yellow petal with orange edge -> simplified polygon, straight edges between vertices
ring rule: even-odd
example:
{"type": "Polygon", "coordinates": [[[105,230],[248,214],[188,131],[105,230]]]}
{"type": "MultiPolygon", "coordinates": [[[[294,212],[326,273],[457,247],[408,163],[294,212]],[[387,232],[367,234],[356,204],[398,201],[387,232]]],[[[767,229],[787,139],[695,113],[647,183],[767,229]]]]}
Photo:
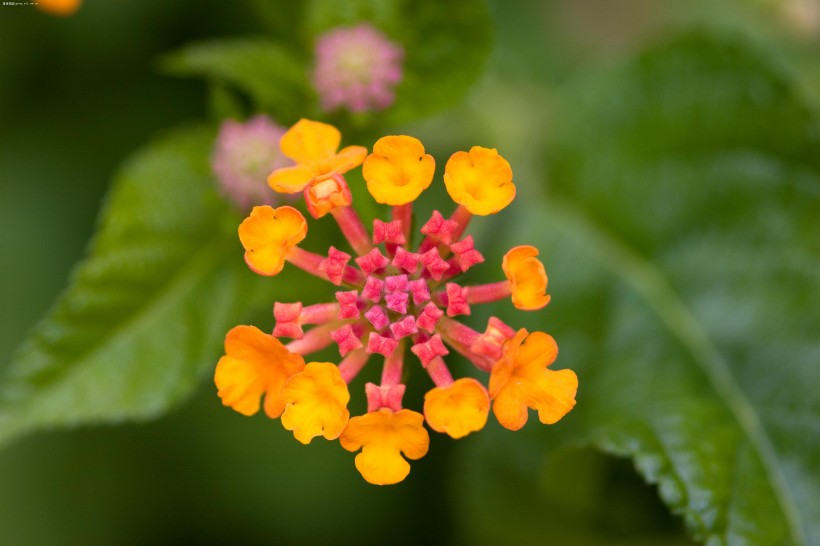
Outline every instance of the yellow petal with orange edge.
{"type": "Polygon", "coordinates": [[[268,185],[276,192],[290,194],[300,192],[312,182],[316,176],[316,168],[309,164],[307,165],[299,165],[281,168],[274,171],[267,178],[268,185]]]}
{"type": "Polygon", "coordinates": [[[304,362],[300,356],[289,351],[275,338],[252,326],[242,326],[231,329],[225,337],[225,355],[219,361],[215,371],[214,380],[223,403],[244,415],[254,415],[259,409],[261,396],[265,393],[265,413],[272,418],[279,417],[284,407],[282,400],[282,388],[286,380],[304,368],[304,362]]]}
{"type": "Polygon", "coordinates": [[[250,215],[240,224],[238,231],[240,240],[245,250],[245,260],[249,267],[257,273],[270,276],[278,274],[283,268],[288,251],[304,239],[307,232],[307,222],[298,210],[289,206],[283,206],[275,209],[269,206],[255,206],[250,215]]]}
{"type": "Polygon", "coordinates": [[[471,213],[477,215],[495,214],[507,206],[514,199],[516,190],[512,180],[512,171],[508,162],[494,149],[473,146],[469,152],[457,152],[451,156],[445,167],[444,182],[450,196],[457,203],[464,206],[471,213]]]}
{"type": "Polygon", "coordinates": [[[539,252],[536,248],[529,245],[522,245],[513,248],[505,254],[502,264],[502,268],[511,285],[512,301],[517,308],[524,310],[536,310],[542,308],[548,304],[551,298],[546,292],[548,280],[544,266],[537,258],[539,252]]]}
{"type": "Polygon", "coordinates": [[[523,329],[518,331],[514,337],[505,344],[504,355],[492,368],[489,386],[490,395],[493,401],[493,411],[501,425],[512,430],[519,430],[527,421],[529,408],[537,409],[541,423],[552,424],[559,420],[574,407],[578,383],[576,374],[570,370],[553,371],[546,368],[555,361],[558,349],[554,339],[546,333],[538,332],[528,333],[523,329]]]}
{"type": "Polygon", "coordinates": [[[303,118],[291,127],[280,139],[280,148],[283,154],[292,159],[299,164],[308,164],[322,161],[336,154],[341,141],[341,134],[338,129],[329,124],[308,120],[303,118]]]}
{"type": "Polygon", "coordinates": [[[282,389],[282,398],[286,406],[281,418],[284,428],[293,431],[295,438],[304,444],[308,444],[315,437],[320,435],[330,440],[340,437],[350,417],[347,408],[350,397],[347,386],[337,366],[328,362],[310,362],[301,372],[290,377],[282,389]]]}
{"type": "Polygon", "coordinates": [[[385,408],[364,415],[351,418],[339,439],[343,448],[352,452],[362,448],[362,453],[356,456],[355,465],[366,481],[378,485],[386,485],[400,482],[408,475],[410,467],[401,455],[413,460],[421,458],[427,453],[429,446],[429,436],[423,425],[424,418],[421,414],[405,409],[395,412],[385,408]]]}
{"type": "Polygon", "coordinates": [[[375,143],[372,154],[368,156],[363,165],[363,176],[367,183],[368,190],[377,202],[390,205],[402,205],[414,201],[431,183],[435,169],[435,162],[432,156],[426,153],[423,144],[414,137],[399,135],[382,137],[375,143]]]}
{"type": "Polygon", "coordinates": [[[472,378],[460,378],[447,387],[436,387],[425,394],[424,412],[427,423],[434,431],[446,433],[456,439],[461,438],[472,432],[480,430],[485,426],[488,417],[490,406],[490,400],[486,389],[476,380],[472,378]]]}

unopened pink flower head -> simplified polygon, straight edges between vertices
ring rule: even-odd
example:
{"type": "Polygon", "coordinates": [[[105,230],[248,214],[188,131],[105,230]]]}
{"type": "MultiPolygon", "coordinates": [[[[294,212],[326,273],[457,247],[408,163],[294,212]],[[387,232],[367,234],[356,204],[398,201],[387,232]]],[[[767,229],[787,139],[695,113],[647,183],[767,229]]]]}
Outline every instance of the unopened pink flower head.
{"type": "Polygon", "coordinates": [[[332,111],[344,106],[353,112],[361,112],[385,109],[393,103],[395,98],[394,88],[403,78],[402,64],[404,55],[403,48],[390,40],[381,32],[369,24],[363,23],[355,27],[337,28],[320,36],[316,43],[316,64],[313,80],[323,108],[327,111],[332,111]]]}
{"type": "Polygon", "coordinates": [[[221,125],[216,141],[212,159],[212,167],[222,190],[231,201],[244,211],[249,210],[252,205],[263,204],[275,205],[280,199],[277,194],[270,189],[266,181],[269,174],[272,170],[292,165],[294,163],[280,151],[279,142],[286,129],[274,123],[265,115],[259,115],[244,122],[227,120],[221,125]]]}

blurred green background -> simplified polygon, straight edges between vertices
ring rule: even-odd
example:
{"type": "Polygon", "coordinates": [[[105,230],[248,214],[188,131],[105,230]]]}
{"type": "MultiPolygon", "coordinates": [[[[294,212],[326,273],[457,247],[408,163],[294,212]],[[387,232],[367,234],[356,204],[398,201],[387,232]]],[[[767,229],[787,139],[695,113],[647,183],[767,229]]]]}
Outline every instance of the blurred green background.
{"type": "MultiPolygon", "coordinates": [[[[505,452],[498,425],[456,443],[434,434],[429,455],[415,463],[409,479],[395,487],[377,488],[364,483],[352,465],[352,457],[335,443],[315,442],[307,449],[264,417],[244,418],[222,407],[208,375],[192,398],[157,422],[33,434],[0,451],[0,545],[349,544],[455,544],[481,541],[480,530],[491,529],[484,542],[506,535],[515,543],[602,544],[689,544],[680,521],[659,501],[655,487],[646,485],[628,460],[603,455],[587,447],[572,445],[539,461],[505,452]],[[500,489],[483,482],[481,466],[461,464],[489,453],[490,464],[503,455],[507,468],[497,471],[506,485],[500,489]],[[520,467],[536,467],[544,485],[535,489],[521,478],[520,467]],[[497,514],[499,531],[485,513],[497,514]],[[484,505],[485,512],[471,511],[472,504],[484,505]],[[526,497],[509,500],[517,490],[526,497]]],[[[202,81],[168,78],[157,69],[159,56],[195,40],[269,32],[247,1],[204,3],[185,0],[89,0],[73,18],[47,17],[29,6],[0,6],[0,276],[0,367],[9,360],[19,342],[63,290],[72,266],[82,258],[113,171],[130,152],[173,125],[208,117],[206,88],[202,81]]],[[[390,129],[416,135],[430,147],[441,165],[450,152],[474,144],[497,147],[513,166],[522,201],[542,196],[548,165],[543,151],[563,130],[559,95],[583,78],[608,69],[677,28],[695,25],[734,29],[770,46],[797,73],[803,95],[813,102],[817,94],[820,9],[814,2],[676,2],[656,0],[493,1],[490,5],[496,39],[485,72],[461,103],[435,116],[390,129]]],[[[523,233],[509,218],[475,222],[489,261],[497,262],[507,246],[532,240],[501,241],[498,232],[523,233]]],[[[550,284],[554,300],[564,297],[554,274],[550,284]]],[[[521,441],[538,443],[537,431],[527,428],[521,441]]],[[[553,313],[546,324],[560,328],[561,317],[553,313]]],[[[563,367],[574,367],[571,353],[559,361],[563,367]]],[[[424,197],[429,207],[440,193],[424,197]]],[[[577,334],[605,337],[600,331],[577,334]]]]}

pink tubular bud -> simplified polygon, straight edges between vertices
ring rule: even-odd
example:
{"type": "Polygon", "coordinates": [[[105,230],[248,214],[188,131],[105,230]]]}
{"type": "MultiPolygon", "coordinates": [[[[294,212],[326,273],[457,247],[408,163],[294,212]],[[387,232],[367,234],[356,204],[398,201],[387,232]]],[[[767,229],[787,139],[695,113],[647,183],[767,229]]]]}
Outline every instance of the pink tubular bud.
{"type": "Polygon", "coordinates": [[[425,368],[429,365],[431,361],[437,357],[443,356],[449,354],[449,352],[442,342],[441,338],[437,333],[425,342],[417,343],[411,347],[411,351],[419,358],[425,368]]]}
{"type": "Polygon", "coordinates": [[[360,312],[358,308],[358,291],[353,290],[351,291],[336,291],[335,296],[340,305],[338,316],[339,319],[358,318],[360,317],[360,312]]]}
{"type": "Polygon", "coordinates": [[[408,292],[408,279],[407,275],[397,275],[395,276],[387,276],[385,279],[385,292],[387,293],[408,292]]]}
{"type": "Polygon", "coordinates": [[[351,258],[350,255],[331,246],[328,251],[328,257],[323,260],[319,266],[319,270],[325,274],[330,281],[337,286],[341,285],[346,267],[351,258]]]}
{"type": "Polygon", "coordinates": [[[412,295],[414,304],[419,305],[430,300],[430,294],[425,279],[417,279],[408,283],[408,288],[412,295]]]}
{"type": "Polygon", "coordinates": [[[475,340],[470,347],[470,350],[478,354],[488,357],[494,361],[500,359],[503,353],[503,346],[506,341],[513,338],[515,334],[515,330],[496,317],[490,317],[486,331],[475,340]]]}
{"type": "Polygon", "coordinates": [[[445,272],[447,272],[450,266],[447,261],[443,260],[437,248],[433,248],[421,255],[421,262],[427,270],[432,278],[436,280],[441,280],[445,272]]]}
{"type": "Polygon", "coordinates": [[[382,254],[379,250],[374,248],[368,253],[355,259],[356,262],[364,273],[368,275],[377,272],[385,268],[389,263],[389,259],[382,254]]]}
{"type": "Polygon", "coordinates": [[[421,229],[421,232],[436,241],[449,245],[453,239],[453,234],[458,225],[455,221],[449,220],[445,220],[439,211],[434,210],[430,219],[421,229]]]}
{"type": "Polygon", "coordinates": [[[369,353],[379,353],[386,357],[390,357],[396,349],[398,345],[398,341],[394,339],[385,337],[372,331],[369,336],[366,351],[369,353]]]}
{"type": "Polygon", "coordinates": [[[394,339],[400,339],[419,332],[414,319],[414,318],[406,315],[404,318],[390,325],[390,329],[393,335],[394,339]]]}
{"type": "Polygon", "coordinates": [[[409,296],[406,292],[394,292],[385,294],[385,299],[387,308],[398,313],[403,314],[407,313],[407,311],[409,296]]]}
{"type": "Polygon", "coordinates": [[[417,327],[430,333],[433,333],[439,320],[444,314],[436,305],[430,302],[423,309],[417,319],[417,327]]]}
{"type": "Polygon", "coordinates": [[[376,330],[383,330],[389,323],[389,319],[383,309],[379,305],[375,305],[363,314],[376,330]]]}
{"type": "Polygon", "coordinates": [[[354,333],[353,328],[350,324],[346,324],[330,333],[330,337],[338,344],[340,355],[343,357],[354,350],[362,347],[362,343],[356,336],[354,333]]]}
{"type": "Polygon", "coordinates": [[[379,386],[372,383],[366,383],[365,388],[368,404],[368,412],[377,411],[382,408],[388,408],[395,412],[400,411],[402,407],[402,399],[406,388],[404,384],[379,386]]]}
{"type": "Polygon", "coordinates": [[[397,247],[395,255],[391,264],[411,274],[417,270],[420,259],[420,255],[408,251],[403,247],[397,247]]]}
{"type": "Polygon", "coordinates": [[[468,287],[462,287],[455,283],[446,283],[447,303],[447,316],[451,317],[459,315],[469,315],[471,312],[469,304],[467,303],[468,287]]]}
{"type": "Polygon", "coordinates": [[[274,337],[287,337],[295,339],[301,339],[304,334],[301,326],[300,317],[302,309],[302,303],[285,303],[275,302],[273,312],[276,323],[273,332],[274,337]]]}
{"type": "Polygon", "coordinates": [[[465,272],[473,266],[485,262],[483,255],[474,248],[474,243],[471,235],[456,243],[452,244],[450,247],[451,251],[457,256],[459,266],[462,272],[465,272]]]}
{"type": "Polygon", "coordinates": [[[384,222],[375,218],[373,226],[373,244],[387,243],[397,245],[405,245],[406,239],[403,233],[401,221],[397,220],[389,222],[384,222]]]}
{"type": "Polygon", "coordinates": [[[368,277],[362,292],[362,296],[366,299],[376,303],[381,300],[382,290],[384,286],[384,281],[374,277],[368,277]]]}

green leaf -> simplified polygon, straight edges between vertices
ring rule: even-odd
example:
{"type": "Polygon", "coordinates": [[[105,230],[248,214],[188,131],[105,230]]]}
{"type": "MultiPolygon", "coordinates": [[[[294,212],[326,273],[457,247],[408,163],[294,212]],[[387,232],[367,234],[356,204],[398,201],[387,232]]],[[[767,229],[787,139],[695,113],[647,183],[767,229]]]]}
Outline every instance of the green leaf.
{"type": "Polygon", "coordinates": [[[20,433],[43,428],[156,417],[190,392],[206,370],[213,366],[225,332],[247,313],[251,299],[260,297],[255,280],[241,261],[241,249],[235,235],[236,218],[216,193],[208,162],[213,136],[212,130],[194,129],[176,132],[133,156],[116,179],[87,258],[75,270],[68,288],[45,319],[36,327],[0,378],[0,443],[20,433]]]}
{"type": "MultiPolygon", "coordinates": [[[[673,512],[681,515],[693,537],[709,544],[820,544],[820,305],[820,153],[820,118],[799,93],[795,79],[766,52],[742,39],[701,32],[686,34],[648,51],[620,70],[567,92],[554,128],[562,134],[551,150],[550,193],[517,216],[511,238],[538,245],[549,269],[552,303],[534,326],[554,333],[562,352],[555,367],[576,369],[580,379],[577,407],[561,423],[546,430],[537,422],[521,435],[493,429],[481,440],[483,456],[464,454],[476,477],[520,485],[505,490],[522,511],[544,500],[543,467],[543,448],[589,442],[615,455],[629,456],[673,512]],[[527,479],[509,480],[509,472],[527,479]]],[[[475,480],[459,482],[471,521],[485,522],[490,516],[475,480]]],[[[470,535],[487,544],[500,537],[490,524],[477,524],[470,535]]],[[[509,520],[494,527],[508,529],[522,522],[509,520]]],[[[528,521],[546,537],[550,530],[528,521]]]]}
{"type": "Polygon", "coordinates": [[[280,123],[291,123],[308,114],[313,92],[308,86],[306,65],[298,56],[272,41],[261,38],[237,38],[193,44],[166,56],[161,63],[163,69],[172,74],[184,76],[204,76],[221,85],[234,87],[248,95],[253,101],[254,111],[262,110],[271,113],[280,123]]]}
{"type": "Polygon", "coordinates": [[[337,26],[352,26],[362,22],[369,22],[385,33],[388,37],[402,45],[405,51],[404,79],[398,87],[395,105],[383,113],[373,113],[372,117],[382,122],[397,124],[427,116],[453,104],[465,95],[470,86],[480,76],[491,47],[492,37],[491,22],[485,0],[468,0],[446,3],[405,0],[355,0],[344,2],[344,9],[339,9],[339,0],[314,0],[307,5],[306,32],[312,42],[319,35],[337,26]]]}

